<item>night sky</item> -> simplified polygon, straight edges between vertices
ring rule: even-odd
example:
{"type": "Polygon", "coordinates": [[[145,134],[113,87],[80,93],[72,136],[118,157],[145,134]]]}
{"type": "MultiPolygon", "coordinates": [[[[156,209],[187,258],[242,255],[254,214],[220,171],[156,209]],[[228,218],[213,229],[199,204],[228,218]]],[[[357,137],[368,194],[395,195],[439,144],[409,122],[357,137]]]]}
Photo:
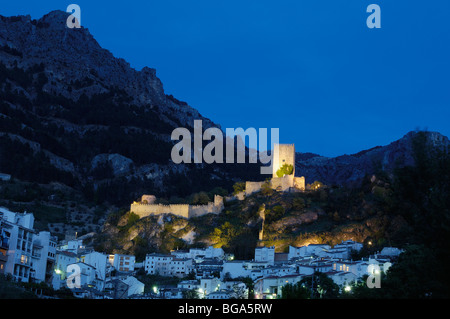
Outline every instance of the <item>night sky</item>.
{"type": "Polygon", "coordinates": [[[412,130],[425,129],[450,136],[450,18],[450,0],[421,1],[411,0],[316,0],[302,1],[229,0],[100,1],[34,1],[1,1],[0,14],[5,16],[28,14],[36,20],[52,10],[64,10],[71,2],[81,6],[81,25],[89,29],[101,46],[127,61],[138,70],[145,66],[155,68],[166,92],[187,103],[224,128],[266,128],[279,127],[281,143],[295,143],[297,151],[317,153],[326,156],[350,154],[379,145],[386,145],[412,130]],[[367,6],[373,2],[381,7],[381,29],[369,29],[366,24],[367,6]]]}

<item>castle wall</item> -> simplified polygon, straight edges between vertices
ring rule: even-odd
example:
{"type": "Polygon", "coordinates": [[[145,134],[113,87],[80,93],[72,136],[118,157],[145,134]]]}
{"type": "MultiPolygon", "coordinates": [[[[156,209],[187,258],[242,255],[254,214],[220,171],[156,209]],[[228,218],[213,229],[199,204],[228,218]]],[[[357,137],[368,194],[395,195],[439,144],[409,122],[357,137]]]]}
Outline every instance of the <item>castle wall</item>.
{"type": "Polygon", "coordinates": [[[214,204],[211,202],[210,202],[206,205],[190,205],[189,208],[189,217],[196,217],[204,215],[210,213],[215,213],[214,210],[214,204]]]}
{"type": "Polygon", "coordinates": [[[289,188],[294,187],[294,176],[292,175],[286,175],[283,177],[273,177],[271,180],[271,188],[276,190],[285,191],[289,190],[289,188]]]}
{"type": "Polygon", "coordinates": [[[245,194],[248,195],[252,194],[253,193],[261,191],[261,188],[264,182],[254,182],[246,181],[245,190],[245,194]]]}
{"type": "Polygon", "coordinates": [[[242,191],[240,192],[235,195],[230,196],[226,196],[225,199],[226,201],[239,200],[243,200],[245,199],[246,191],[242,191]]]}
{"type": "Polygon", "coordinates": [[[153,214],[155,215],[171,213],[178,216],[186,218],[190,217],[189,216],[189,204],[174,204],[168,205],[158,204],[154,204],[132,203],[130,209],[130,211],[138,215],[142,218],[153,214]]]}
{"type": "Polygon", "coordinates": [[[134,202],[130,207],[130,211],[133,212],[142,218],[153,214],[154,215],[166,214],[170,213],[184,218],[188,218],[201,216],[210,213],[218,214],[224,209],[223,197],[215,195],[214,202],[210,202],[206,205],[173,204],[168,205],[158,204],[152,204],[140,203],[134,202]]]}
{"type": "Polygon", "coordinates": [[[305,177],[303,176],[301,177],[294,177],[294,187],[304,191],[305,189],[305,177]]]}

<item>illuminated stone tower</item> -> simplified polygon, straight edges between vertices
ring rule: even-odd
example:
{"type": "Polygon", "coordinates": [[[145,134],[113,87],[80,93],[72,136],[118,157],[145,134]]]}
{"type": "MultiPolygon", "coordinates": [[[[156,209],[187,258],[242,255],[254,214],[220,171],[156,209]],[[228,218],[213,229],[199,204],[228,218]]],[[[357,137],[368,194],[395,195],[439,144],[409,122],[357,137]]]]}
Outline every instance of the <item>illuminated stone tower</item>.
{"type": "Polygon", "coordinates": [[[273,169],[273,173],[272,177],[277,177],[277,176],[276,172],[285,164],[292,165],[293,167],[293,171],[292,175],[295,176],[295,148],[294,144],[274,144],[273,157],[272,161],[273,169]]]}

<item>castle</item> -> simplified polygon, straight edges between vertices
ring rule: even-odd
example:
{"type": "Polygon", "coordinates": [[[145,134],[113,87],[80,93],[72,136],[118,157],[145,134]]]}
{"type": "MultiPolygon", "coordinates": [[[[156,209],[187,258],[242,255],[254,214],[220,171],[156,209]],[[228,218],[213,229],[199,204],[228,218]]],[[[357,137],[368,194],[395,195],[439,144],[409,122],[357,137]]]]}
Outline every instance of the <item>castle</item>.
{"type": "MultiPolygon", "coordinates": [[[[295,177],[295,148],[294,144],[274,144],[274,147],[272,161],[272,177],[269,182],[271,188],[275,190],[284,192],[299,191],[305,191],[305,177],[295,177]],[[280,177],[277,173],[285,164],[289,165],[293,168],[291,174],[285,175],[280,177]]],[[[246,181],[245,191],[236,196],[241,199],[244,195],[248,195],[260,191],[262,186],[265,182],[254,182],[246,181]]]]}
{"type": "MultiPolygon", "coordinates": [[[[214,195],[214,201],[204,205],[174,204],[165,205],[163,204],[156,204],[156,197],[153,195],[143,195],[140,202],[134,202],[131,204],[130,211],[138,215],[142,218],[151,215],[157,215],[170,213],[187,219],[212,213],[217,214],[221,213],[224,207],[224,198],[218,195],[214,195]]],[[[275,144],[274,147],[272,161],[272,177],[269,182],[270,187],[275,190],[283,192],[301,191],[305,190],[305,177],[295,177],[295,149],[294,144],[275,144]],[[280,177],[278,173],[285,163],[293,169],[291,173],[280,177]]],[[[246,181],[245,191],[241,192],[234,196],[225,197],[225,200],[231,200],[235,199],[242,200],[247,196],[253,193],[260,191],[264,182],[256,182],[246,181]]]]}

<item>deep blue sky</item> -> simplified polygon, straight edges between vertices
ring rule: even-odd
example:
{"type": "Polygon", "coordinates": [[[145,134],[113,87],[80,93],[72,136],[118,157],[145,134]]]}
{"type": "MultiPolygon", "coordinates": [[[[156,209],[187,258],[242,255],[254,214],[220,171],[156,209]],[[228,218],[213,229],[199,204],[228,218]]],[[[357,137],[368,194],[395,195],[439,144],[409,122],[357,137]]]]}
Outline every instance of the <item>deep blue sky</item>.
{"type": "Polygon", "coordinates": [[[92,1],[34,1],[1,1],[0,14],[5,16],[27,14],[37,19],[56,8],[65,11],[68,4],[75,3],[81,6],[81,24],[89,29],[101,46],[127,61],[138,70],[145,66],[156,68],[158,77],[162,80],[166,93],[186,102],[223,127],[279,128],[281,143],[295,143],[298,152],[312,152],[327,156],[350,154],[379,145],[386,145],[417,128],[440,132],[450,137],[450,0],[405,0],[276,0],[226,0],[92,1]],[[366,8],[371,2],[381,6],[382,29],[369,29],[366,25],[366,8]]]}

